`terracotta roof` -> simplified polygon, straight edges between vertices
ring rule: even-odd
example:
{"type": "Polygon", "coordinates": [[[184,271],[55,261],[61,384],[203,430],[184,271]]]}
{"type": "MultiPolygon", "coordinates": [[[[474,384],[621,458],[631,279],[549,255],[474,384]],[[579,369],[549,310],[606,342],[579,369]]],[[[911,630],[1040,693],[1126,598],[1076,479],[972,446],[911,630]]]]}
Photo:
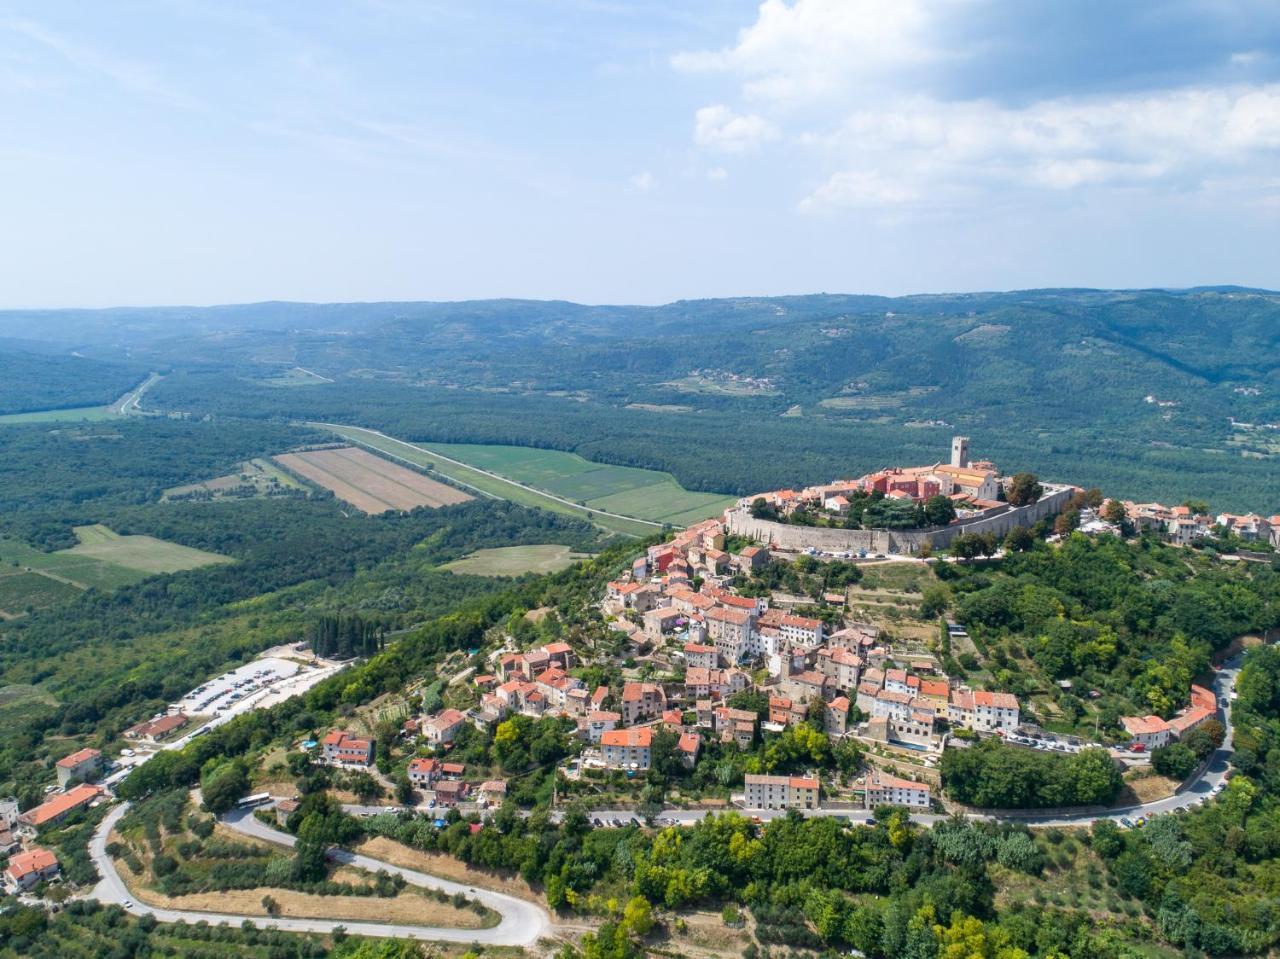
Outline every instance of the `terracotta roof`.
{"type": "Polygon", "coordinates": [[[606,731],[602,736],[602,746],[617,747],[648,748],[652,741],[652,730],[648,727],[632,727],[627,729],[606,731]]]}
{"type": "Polygon", "coordinates": [[[38,828],[42,825],[73,810],[89,804],[102,794],[102,790],[97,786],[82,784],[67,792],[56,796],[21,815],[22,820],[38,828]]]}
{"type": "Polygon", "coordinates": [[[975,706],[1015,710],[1019,708],[1018,700],[1013,694],[1005,692],[977,691],[973,694],[975,706]]]}
{"type": "Polygon", "coordinates": [[[56,764],[57,767],[67,769],[73,768],[87,761],[101,758],[101,754],[99,750],[88,748],[83,748],[59,760],[56,764]]]}
{"type": "Polygon", "coordinates": [[[1168,728],[1179,735],[1212,717],[1213,713],[1209,710],[1198,706],[1193,706],[1170,719],[1167,724],[1168,728]]]}
{"type": "Polygon", "coordinates": [[[58,865],[58,859],[52,851],[38,847],[34,847],[26,851],[15,854],[10,859],[6,871],[15,881],[23,878],[28,875],[41,872],[58,865]]]}
{"type": "Polygon", "coordinates": [[[1121,724],[1130,735],[1154,734],[1169,731],[1169,724],[1160,717],[1152,715],[1141,717],[1121,717],[1121,724]]]}
{"type": "Polygon", "coordinates": [[[751,612],[732,608],[716,607],[707,610],[705,615],[709,619],[741,626],[749,624],[753,618],[751,612]]]}
{"type": "Polygon", "coordinates": [[[893,788],[921,790],[927,794],[930,787],[926,784],[900,778],[879,770],[872,773],[868,781],[868,787],[893,788]]]}

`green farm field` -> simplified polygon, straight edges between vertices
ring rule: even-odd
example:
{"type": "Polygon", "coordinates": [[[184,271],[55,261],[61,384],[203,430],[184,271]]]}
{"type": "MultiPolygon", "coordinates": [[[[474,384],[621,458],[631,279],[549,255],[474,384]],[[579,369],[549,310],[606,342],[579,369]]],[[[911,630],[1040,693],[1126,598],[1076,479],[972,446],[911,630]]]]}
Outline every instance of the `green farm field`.
{"type": "Polygon", "coordinates": [[[654,523],[595,513],[571,503],[562,502],[535,489],[522,487],[513,482],[464,464],[448,462],[433,453],[433,447],[409,443],[364,428],[320,423],[313,423],[358,444],[431,471],[455,482],[467,490],[497,499],[503,499],[523,506],[543,509],[588,520],[601,528],[628,536],[643,537],[653,534],[661,527],[654,523]]]}
{"type": "Polygon", "coordinates": [[[29,607],[43,608],[72,598],[82,590],[90,588],[109,590],[135,583],[151,575],[174,572],[231,560],[225,557],[144,536],[120,536],[103,525],[77,527],[75,531],[80,543],[69,549],[46,553],[16,539],[0,538],[0,611],[10,615],[19,615],[29,607]]]}
{"type": "Polygon", "coordinates": [[[106,406],[96,406],[31,412],[0,415],[0,425],[14,425],[44,423],[75,422],[92,422],[113,419],[118,415],[106,406]]]}
{"type": "Polygon", "coordinates": [[[75,527],[75,532],[81,543],[63,553],[73,557],[82,557],[109,562],[147,575],[192,569],[216,563],[232,562],[228,557],[164,541],[148,536],[121,536],[105,526],[98,525],[75,527]]]}
{"type": "Polygon", "coordinates": [[[75,555],[68,551],[45,553],[23,542],[12,539],[0,539],[0,563],[7,567],[16,562],[19,567],[67,581],[71,585],[83,588],[95,587],[105,590],[131,584],[143,578],[144,574],[117,564],[85,555],[75,555]]]}
{"type": "Polygon", "coordinates": [[[458,574],[468,574],[484,576],[515,576],[527,573],[542,574],[556,572],[569,566],[585,555],[571,552],[570,548],[562,545],[546,544],[483,549],[440,567],[458,574]]]}
{"type": "Polygon", "coordinates": [[[14,616],[28,609],[44,608],[74,597],[81,591],[76,587],[38,572],[29,572],[21,568],[7,567],[0,570],[0,612],[14,616]]]}
{"type": "Polygon", "coordinates": [[[684,490],[670,474],[644,469],[595,463],[574,454],[561,451],[512,446],[432,443],[429,447],[447,456],[590,507],[650,521],[683,525],[718,514],[734,501],[734,497],[684,490]]]}

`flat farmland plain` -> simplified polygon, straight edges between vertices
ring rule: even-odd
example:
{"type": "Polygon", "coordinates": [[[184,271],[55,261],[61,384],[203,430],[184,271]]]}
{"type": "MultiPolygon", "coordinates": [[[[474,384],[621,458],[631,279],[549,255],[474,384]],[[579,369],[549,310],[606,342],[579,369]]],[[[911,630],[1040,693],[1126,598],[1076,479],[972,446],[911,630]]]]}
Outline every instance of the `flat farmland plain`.
{"type": "Polygon", "coordinates": [[[428,449],[590,507],[649,521],[681,526],[718,514],[735,501],[735,497],[683,489],[671,474],[640,468],[598,463],[569,452],[536,448],[498,445],[431,443],[422,445],[428,449]]]}
{"type": "Polygon", "coordinates": [[[276,462],[298,475],[331,491],[334,495],[365,513],[376,514],[394,510],[410,510],[420,506],[437,507],[462,503],[472,499],[470,495],[355,447],[333,449],[284,454],[275,457],[276,462]]]}

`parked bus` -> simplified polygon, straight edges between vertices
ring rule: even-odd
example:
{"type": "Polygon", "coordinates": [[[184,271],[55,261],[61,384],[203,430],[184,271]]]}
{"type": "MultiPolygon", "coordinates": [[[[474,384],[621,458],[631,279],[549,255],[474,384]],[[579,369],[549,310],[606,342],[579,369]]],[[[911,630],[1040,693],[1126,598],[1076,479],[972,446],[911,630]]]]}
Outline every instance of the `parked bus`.
{"type": "Polygon", "coordinates": [[[264,792],[245,797],[238,801],[237,806],[240,808],[250,808],[270,802],[272,797],[269,793],[264,792]]]}

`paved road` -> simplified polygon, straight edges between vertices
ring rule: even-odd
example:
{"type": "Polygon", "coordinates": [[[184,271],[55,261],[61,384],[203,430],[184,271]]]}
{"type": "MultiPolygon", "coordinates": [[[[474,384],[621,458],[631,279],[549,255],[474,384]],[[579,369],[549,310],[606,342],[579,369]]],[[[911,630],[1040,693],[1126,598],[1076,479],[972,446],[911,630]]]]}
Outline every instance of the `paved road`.
{"type": "MultiPolygon", "coordinates": [[[[442,890],[449,894],[460,893],[484,903],[503,917],[497,926],[487,929],[465,929],[386,923],[274,917],[176,910],[153,907],[135,900],[106,852],[107,837],[128,808],[127,802],[116,807],[103,821],[90,841],[89,853],[102,878],[91,895],[100,902],[118,904],[134,915],[151,915],[159,921],[240,925],[246,918],[259,927],[295,932],[330,934],[339,924],[351,934],[378,937],[411,938],[502,946],[527,946],[553,931],[549,915],[536,904],[497,892],[471,887],[339,849],[332,850],[333,860],[373,871],[381,870],[402,876],[408,883],[424,888],[442,890]]],[[[230,813],[223,821],[241,833],[285,846],[292,846],[295,838],[258,822],[249,810],[230,813]]]]}
{"type": "Polygon", "coordinates": [[[110,408],[111,412],[121,415],[141,414],[140,403],[141,399],[147,390],[162,378],[160,374],[152,372],[143,383],[116,401],[110,408]]]}
{"type": "MultiPolygon", "coordinates": [[[[1242,659],[1238,655],[1218,670],[1214,678],[1214,690],[1219,703],[1218,718],[1226,728],[1224,743],[1199,777],[1172,796],[1144,804],[1113,808],[1101,813],[1022,815],[1007,817],[1008,821],[1043,827],[1088,825],[1100,819],[1120,820],[1124,818],[1150,817],[1194,806],[1212,795],[1213,789],[1226,780],[1233,735],[1230,719],[1230,699],[1242,659]]],[[[873,815],[869,810],[824,808],[802,812],[806,815],[840,818],[853,822],[864,822],[873,815]]],[[[699,821],[718,810],[664,809],[658,818],[686,825],[699,821]]],[[[624,825],[637,813],[631,809],[599,809],[588,812],[590,819],[599,819],[607,826],[615,819],[624,825]]],[[[343,807],[346,812],[358,816],[375,815],[387,811],[387,805],[371,806],[350,804],[343,807]]],[[[737,807],[728,807],[718,812],[731,811],[745,812],[766,821],[788,815],[784,810],[743,810],[737,807]]],[[[913,822],[929,826],[950,817],[945,815],[922,813],[911,816],[913,822]]],[[[996,817],[973,812],[969,818],[992,819],[996,817]]],[[[424,811],[406,807],[394,807],[408,811],[424,811]]]]}
{"type": "MultiPolygon", "coordinates": [[[[247,919],[261,926],[296,932],[327,933],[340,924],[353,934],[502,945],[528,945],[555,930],[547,913],[533,903],[507,895],[471,887],[337,848],[331,853],[334,860],[373,871],[382,870],[402,876],[408,883],[453,894],[457,891],[478,900],[503,916],[498,926],[485,930],[465,930],[376,923],[339,923],[329,920],[264,917],[158,909],[134,901],[105,850],[108,834],[128,808],[128,803],[118,806],[104,820],[90,842],[90,854],[102,877],[92,896],[100,901],[121,904],[136,915],[150,914],[160,921],[239,923],[247,919]]],[[[1214,788],[1225,782],[1233,734],[1230,720],[1231,700],[1242,657],[1230,659],[1214,676],[1214,690],[1219,702],[1218,716],[1226,728],[1225,741],[1201,775],[1174,796],[1144,804],[1112,809],[1100,814],[1036,815],[1009,817],[1009,821],[1020,822],[1030,826],[1085,826],[1101,819],[1151,817],[1191,807],[1212,796],[1214,788]]],[[[244,834],[285,846],[293,846],[294,837],[259,822],[249,810],[230,813],[223,822],[244,834]]],[[[825,808],[804,813],[864,822],[873,815],[869,810],[825,808]]],[[[687,825],[706,817],[712,811],[665,809],[659,818],[687,825]]],[[[601,809],[588,814],[606,824],[615,819],[626,824],[634,814],[633,810],[601,809]]],[[[375,815],[387,807],[348,805],[345,810],[356,815],[375,815]]],[[[929,826],[949,817],[936,814],[914,814],[912,821],[929,826]]],[[[764,821],[787,815],[786,810],[749,811],[764,821]]],[[[969,818],[990,820],[996,817],[974,813],[969,818]]]]}

